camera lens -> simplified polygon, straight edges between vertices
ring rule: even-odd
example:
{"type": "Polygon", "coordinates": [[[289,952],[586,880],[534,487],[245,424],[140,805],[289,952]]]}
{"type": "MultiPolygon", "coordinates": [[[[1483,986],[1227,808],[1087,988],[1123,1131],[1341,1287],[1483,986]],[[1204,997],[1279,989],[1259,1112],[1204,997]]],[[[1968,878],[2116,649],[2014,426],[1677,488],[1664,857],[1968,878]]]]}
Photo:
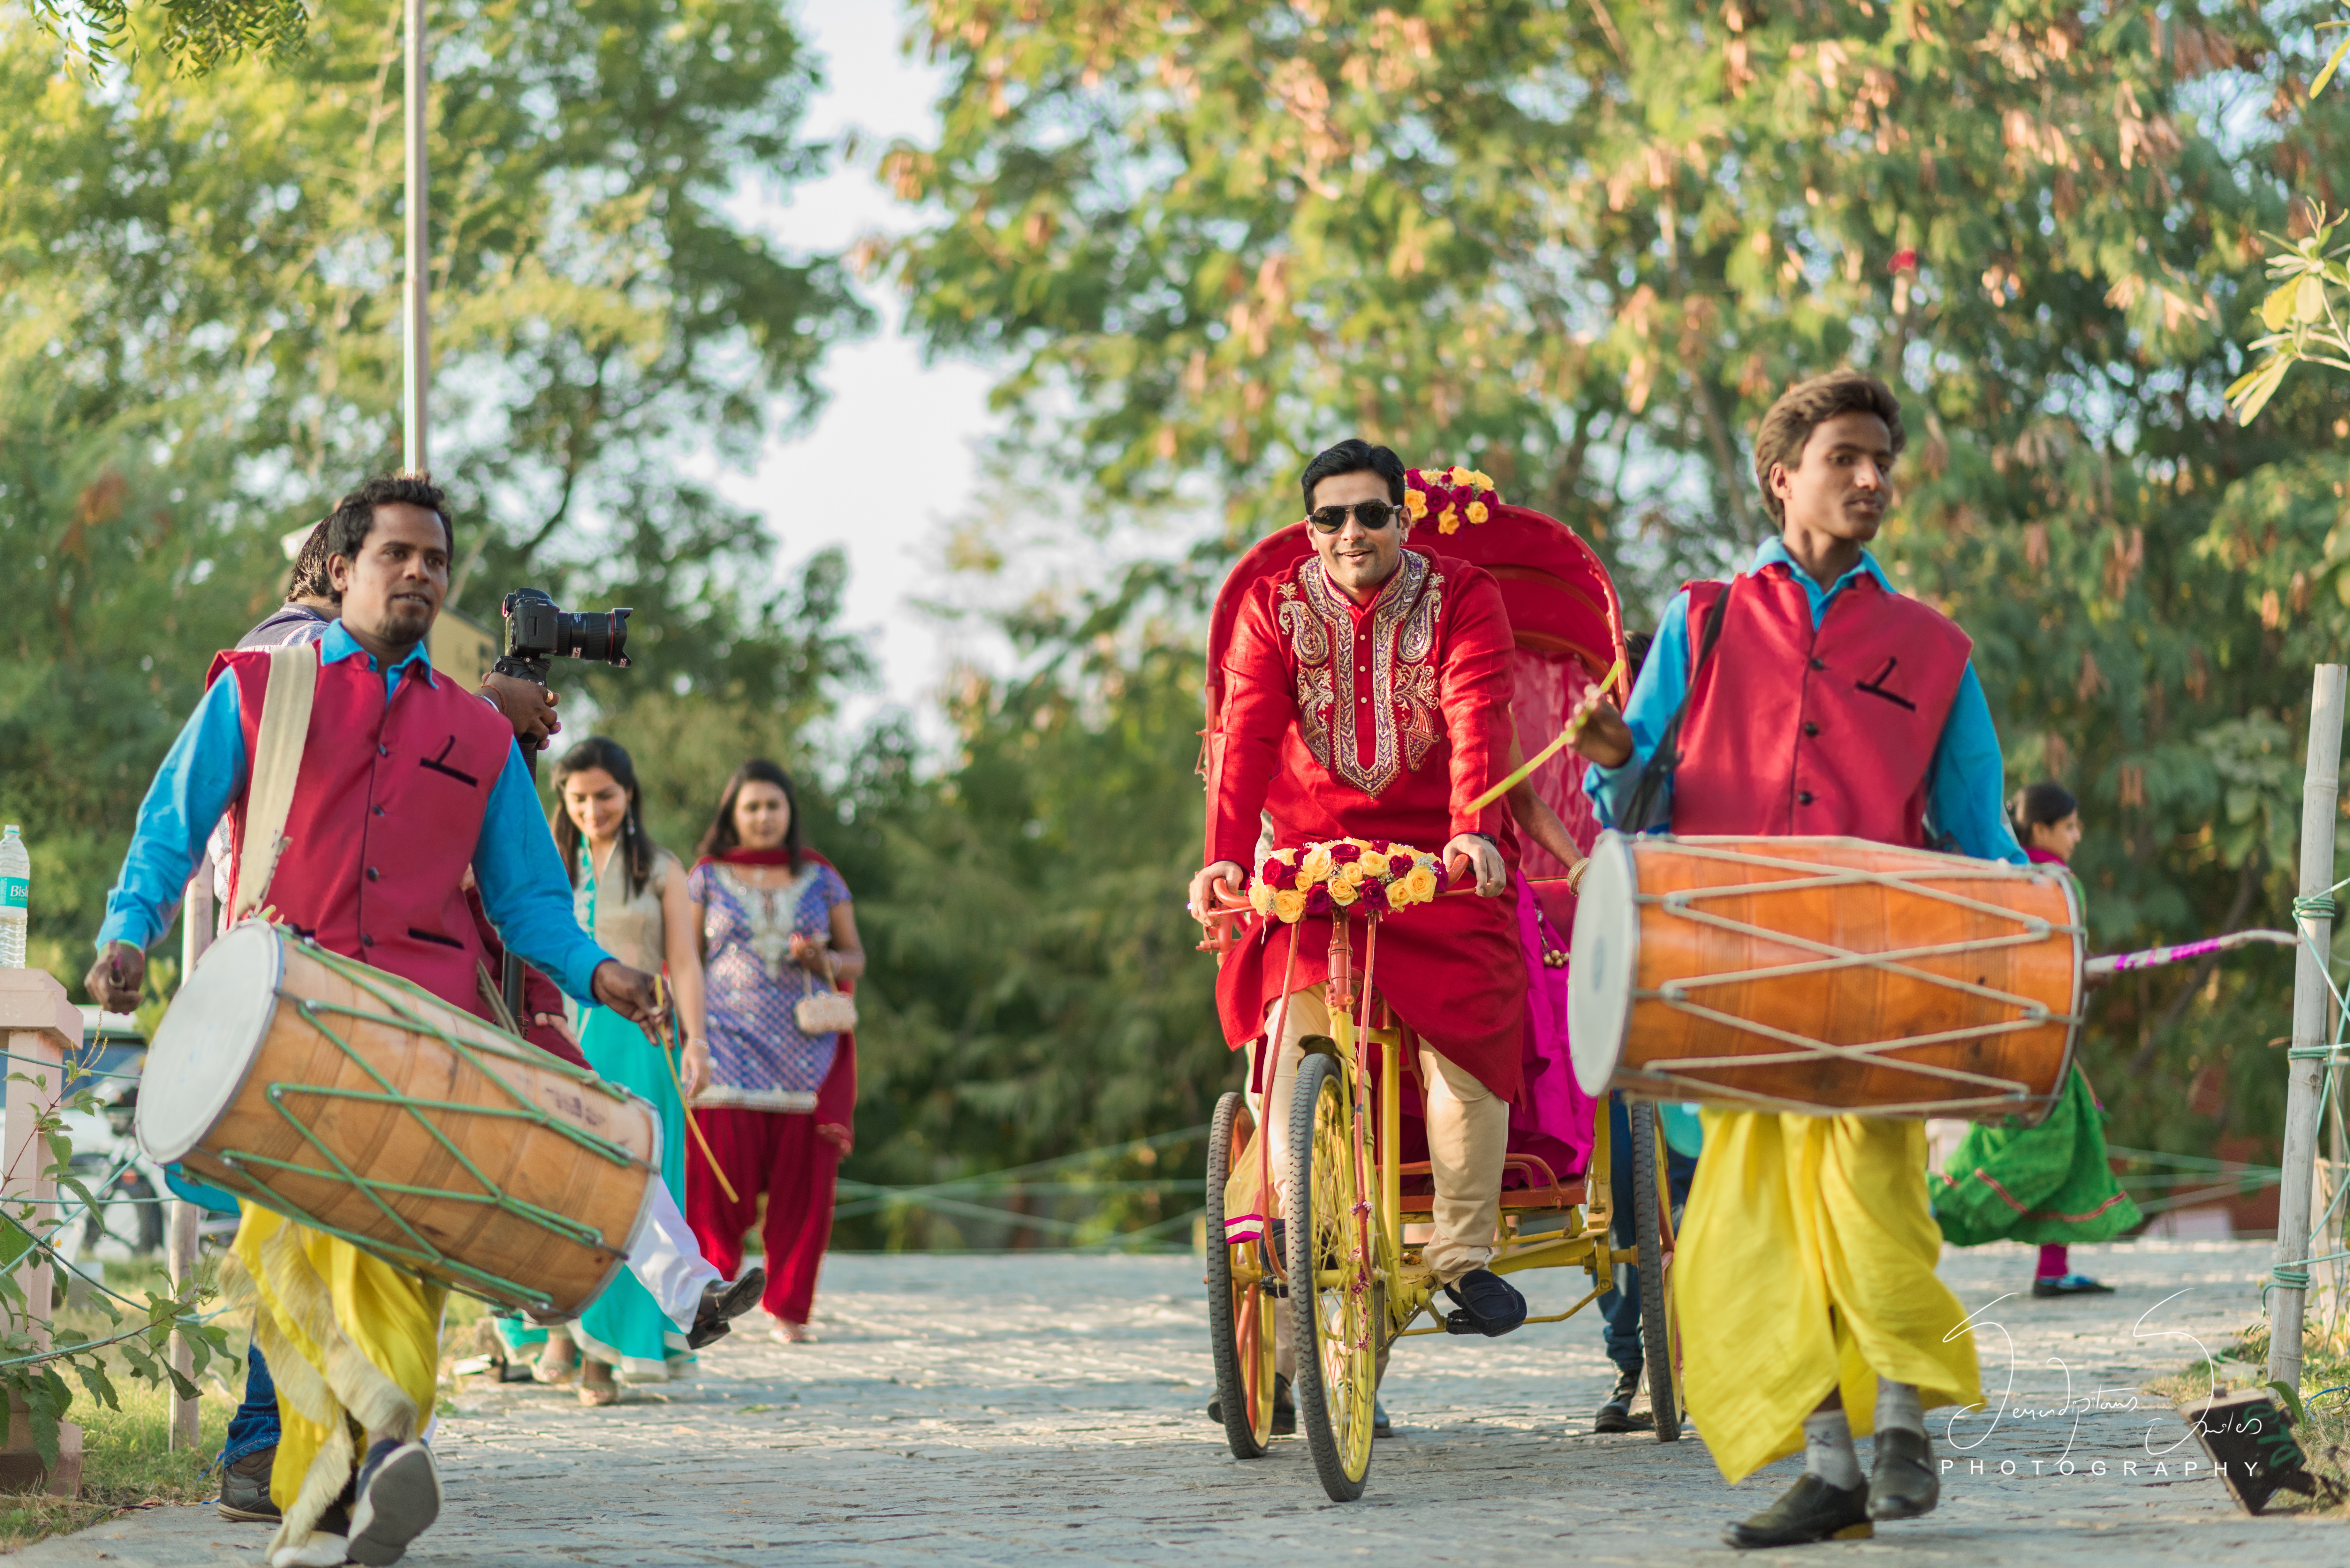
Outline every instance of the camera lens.
{"type": "Polygon", "coordinates": [[[630,611],[625,608],[604,612],[561,612],[554,648],[556,657],[570,657],[613,664],[625,663],[626,618],[630,611]]]}

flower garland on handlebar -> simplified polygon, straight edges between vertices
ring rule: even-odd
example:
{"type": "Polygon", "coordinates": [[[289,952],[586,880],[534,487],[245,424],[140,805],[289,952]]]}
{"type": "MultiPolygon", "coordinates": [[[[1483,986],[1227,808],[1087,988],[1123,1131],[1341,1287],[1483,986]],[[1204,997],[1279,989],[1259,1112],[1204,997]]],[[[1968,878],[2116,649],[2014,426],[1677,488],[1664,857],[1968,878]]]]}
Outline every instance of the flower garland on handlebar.
{"type": "Polygon", "coordinates": [[[1347,838],[1274,850],[1263,860],[1250,888],[1250,903],[1258,914],[1293,924],[1303,918],[1341,911],[1373,893],[1382,894],[1387,909],[1399,909],[1435,898],[1440,875],[1435,855],[1399,842],[1347,838]]]}

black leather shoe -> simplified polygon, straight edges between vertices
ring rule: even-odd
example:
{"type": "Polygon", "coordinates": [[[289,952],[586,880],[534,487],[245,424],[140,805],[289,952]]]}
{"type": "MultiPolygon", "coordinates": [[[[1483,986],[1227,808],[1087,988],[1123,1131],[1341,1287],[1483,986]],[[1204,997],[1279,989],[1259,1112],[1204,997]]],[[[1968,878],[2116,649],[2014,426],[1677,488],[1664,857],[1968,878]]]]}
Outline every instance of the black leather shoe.
{"type": "Polygon", "coordinates": [[[699,1350],[731,1332],[731,1322],[758,1305],[767,1279],[763,1266],[754,1265],[734,1282],[715,1281],[705,1286],[693,1324],[687,1336],[689,1347],[699,1350]]]}
{"type": "Polygon", "coordinates": [[[1641,1385],[1641,1370],[1619,1370],[1618,1381],[1608,1398],[1596,1413],[1594,1433],[1607,1434],[1654,1428],[1653,1416],[1646,1414],[1637,1417],[1631,1413],[1630,1407],[1641,1385]]]}
{"type": "Polygon", "coordinates": [[[276,1450],[274,1446],[247,1455],[224,1468],[221,1492],[216,1506],[217,1516],[223,1520],[277,1523],[282,1512],[270,1498],[270,1483],[276,1450]]]}
{"type": "Polygon", "coordinates": [[[1879,1430],[1875,1437],[1871,1476],[1867,1492],[1867,1511],[1873,1520],[1899,1520],[1918,1517],[1932,1511],[1939,1500],[1939,1481],[1932,1461],[1930,1444],[1924,1433],[1898,1428],[1879,1430]]]}
{"type": "Polygon", "coordinates": [[[1527,1304],[1523,1295],[1499,1275],[1481,1267],[1468,1272],[1444,1288],[1458,1307],[1446,1317],[1447,1332],[1458,1334],[1476,1334],[1498,1338],[1522,1326],[1527,1314],[1527,1304]]]}
{"type": "Polygon", "coordinates": [[[1840,1489],[1808,1472],[1766,1510],[1729,1528],[1723,1538],[1733,1547],[1752,1549],[1805,1544],[1834,1539],[1865,1539],[1873,1535],[1866,1487],[1840,1489]]]}
{"type": "Polygon", "coordinates": [[[1394,1435],[1392,1424],[1381,1402],[1375,1396],[1372,1432],[1374,1439],[1388,1438],[1394,1435]]]}
{"type": "MultiPolygon", "coordinates": [[[[1274,1436],[1295,1435],[1295,1409],[1289,1381],[1286,1377],[1276,1375],[1273,1416],[1270,1435],[1274,1436]]],[[[1220,1397],[1211,1399],[1206,1410],[1209,1420],[1221,1424],[1222,1420],[1220,1397]]],[[[1375,1428],[1375,1436],[1386,1435],[1375,1428]]]]}
{"type": "Polygon", "coordinates": [[[2054,1278],[2035,1278],[2033,1286],[2033,1296],[2042,1299],[2090,1294],[2114,1293],[2114,1288],[2084,1275],[2073,1273],[2054,1278]]]}

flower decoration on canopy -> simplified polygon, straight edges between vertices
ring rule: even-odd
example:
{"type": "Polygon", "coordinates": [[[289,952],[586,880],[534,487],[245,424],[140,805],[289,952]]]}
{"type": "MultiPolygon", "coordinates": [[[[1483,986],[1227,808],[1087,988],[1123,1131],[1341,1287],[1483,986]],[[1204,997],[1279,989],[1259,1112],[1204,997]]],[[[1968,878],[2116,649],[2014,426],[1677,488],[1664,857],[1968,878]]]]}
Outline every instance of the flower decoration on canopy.
{"type": "Polygon", "coordinates": [[[1455,464],[1449,468],[1409,470],[1406,474],[1405,508],[1415,524],[1433,515],[1439,533],[1450,535],[1465,523],[1473,525],[1486,522],[1503,503],[1490,475],[1455,464]]]}
{"type": "Polygon", "coordinates": [[[1434,855],[1398,842],[1347,838],[1274,850],[1262,860],[1249,891],[1252,907],[1261,915],[1293,923],[1305,917],[1342,911],[1367,898],[1378,898],[1390,911],[1430,901],[1436,896],[1439,876],[1434,855]]]}

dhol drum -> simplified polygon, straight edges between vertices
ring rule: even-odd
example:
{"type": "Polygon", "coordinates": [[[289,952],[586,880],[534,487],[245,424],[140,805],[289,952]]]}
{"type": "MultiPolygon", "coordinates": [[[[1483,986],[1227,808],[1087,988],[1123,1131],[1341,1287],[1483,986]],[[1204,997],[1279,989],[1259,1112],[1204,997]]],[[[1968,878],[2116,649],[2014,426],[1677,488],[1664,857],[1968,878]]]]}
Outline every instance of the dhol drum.
{"type": "Polygon", "coordinates": [[[1570,1026],[1576,1076],[1588,1093],[1611,1087],[1644,1097],[1806,1113],[2040,1122],[2064,1085],[2079,1026],[2084,933],[2075,884],[2060,867],[2012,866],[1848,838],[1627,836],[1610,832],[1600,838],[1581,887],[1570,961],[1570,1026]]]}
{"type": "Polygon", "coordinates": [[[660,1167],[660,1125],[651,1106],[398,978],[255,920],[227,931],[194,967],[157,1030],[142,1076],[135,1123],[140,1146],[157,1162],[182,1161],[192,1174],[400,1266],[500,1304],[571,1315],[591,1302],[624,1263],[660,1167]]]}

